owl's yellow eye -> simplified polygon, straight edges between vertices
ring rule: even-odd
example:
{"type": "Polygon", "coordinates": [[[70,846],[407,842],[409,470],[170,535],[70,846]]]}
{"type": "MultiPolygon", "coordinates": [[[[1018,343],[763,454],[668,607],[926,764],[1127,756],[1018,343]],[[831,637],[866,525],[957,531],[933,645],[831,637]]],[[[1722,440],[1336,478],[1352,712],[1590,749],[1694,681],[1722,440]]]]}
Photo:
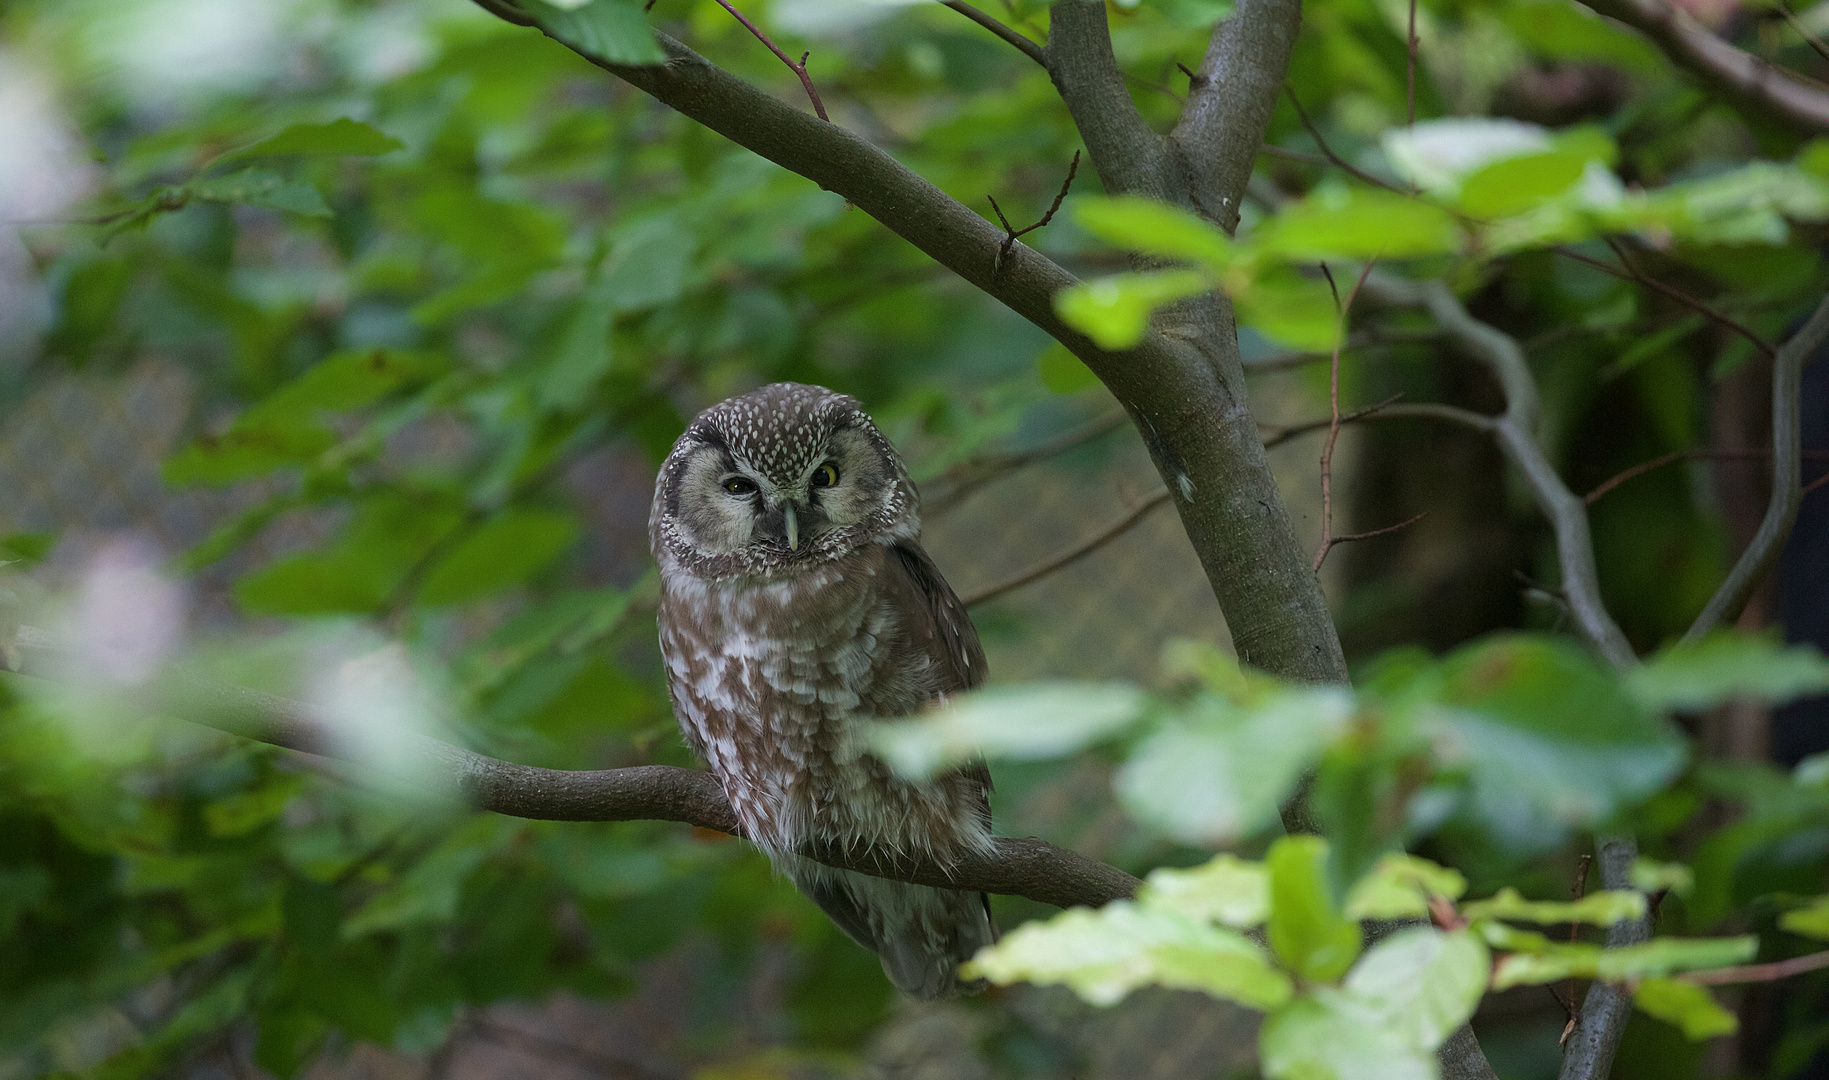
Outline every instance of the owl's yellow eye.
{"type": "Polygon", "coordinates": [[[839,474],[836,466],[831,463],[825,463],[816,470],[811,479],[811,485],[816,488],[833,486],[837,484],[839,479],[839,474]]]}
{"type": "Polygon", "coordinates": [[[733,495],[740,496],[751,494],[757,490],[757,485],[752,481],[746,478],[738,476],[734,476],[724,480],[721,485],[725,491],[733,495]]]}

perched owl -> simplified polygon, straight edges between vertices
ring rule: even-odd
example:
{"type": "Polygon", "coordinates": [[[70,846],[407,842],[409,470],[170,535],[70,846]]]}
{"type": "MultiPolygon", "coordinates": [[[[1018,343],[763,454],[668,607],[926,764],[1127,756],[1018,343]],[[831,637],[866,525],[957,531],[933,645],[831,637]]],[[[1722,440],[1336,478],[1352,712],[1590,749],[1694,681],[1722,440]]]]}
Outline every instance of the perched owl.
{"type": "Polygon", "coordinates": [[[876,952],[889,979],[904,992],[927,999],[961,991],[957,966],[995,938],[985,895],[902,883],[823,866],[794,854],[807,840],[948,858],[990,846],[989,777],[982,767],[955,771],[923,784],[900,779],[861,745],[864,722],[906,716],[937,698],[981,685],[985,658],[965,609],[920,545],[918,495],[895,450],[853,398],[814,386],[781,382],[726,401],[702,412],[680,437],[659,471],[650,522],[651,545],[661,573],[660,636],[675,710],[688,743],[712,765],[748,837],[853,939],[876,952]]]}

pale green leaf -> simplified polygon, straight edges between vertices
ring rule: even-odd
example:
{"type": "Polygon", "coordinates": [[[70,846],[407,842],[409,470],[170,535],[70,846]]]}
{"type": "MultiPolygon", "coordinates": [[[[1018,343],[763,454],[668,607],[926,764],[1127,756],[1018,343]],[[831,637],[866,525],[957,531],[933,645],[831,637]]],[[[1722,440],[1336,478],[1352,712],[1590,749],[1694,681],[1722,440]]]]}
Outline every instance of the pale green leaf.
{"type": "Polygon", "coordinates": [[[1536,125],[1506,118],[1458,117],[1421,121],[1405,127],[1388,129],[1380,139],[1386,157],[1405,179],[1423,191],[1451,195],[1457,191],[1464,178],[1497,161],[1552,150],[1553,143],[1548,131],[1536,125]]]}
{"type": "Polygon", "coordinates": [[[1273,843],[1264,862],[1270,874],[1271,910],[1268,926],[1268,941],[1287,967],[1311,982],[1331,982],[1346,972],[1360,953],[1363,935],[1357,922],[1344,916],[1335,906],[1328,891],[1326,875],[1327,843],[1316,836],[1286,836],[1273,843]]]}
{"type": "Polygon", "coordinates": [[[1809,645],[1786,645],[1775,635],[1717,631],[1693,643],[1681,643],[1665,648],[1625,676],[1625,687],[1646,709],[1698,712],[1738,697],[1778,705],[1829,689],[1829,660],[1809,645]]]}
{"type": "Polygon", "coordinates": [[[1677,1026],[1690,1041],[1697,1041],[1735,1033],[1738,1029],[1738,1018],[1719,1004],[1711,993],[1702,986],[1681,980],[1657,978],[1648,978],[1640,981],[1634,992],[1634,1004],[1648,1014],[1677,1026]]]}
{"type": "Polygon", "coordinates": [[[1120,800],[1131,815],[1182,841],[1198,845],[1216,844],[1256,833],[1275,819],[1279,804],[1330,738],[1342,728],[1354,708],[1351,693],[1338,687],[1295,686],[1273,691],[1242,705],[1208,693],[1196,697],[1182,712],[1145,740],[1118,772],[1113,784],[1120,800]]]}
{"type": "Polygon", "coordinates": [[[563,43],[592,58],[623,65],[658,65],[666,62],[666,54],[661,48],[640,6],[632,0],[588,0],[584,3],[553,3],[546,0],[527,0],[526,8],[544,30],[563,43]]]}
{"type": "Polygon", "coordinates": [[[483,524],[429,568],[416,596],[421,605],[436,606],[467,601],[523,581],[553,561],[578,538],[579,526],[573,515],[550,511],[526,509],[500,513],[483,524]]]}
{"type": "Polygon", "coordinates": [[[1416,856],[1400,853],[1386,855],[1349,890],[1344,907],[1345,916],[1355,920],[1427,917],[1429,913],[1428,901],[1432,896],[1454,902],[1463,894],[1467,886],[1466,878],[1457,871],[1416,856]]]}
{"type": "Polygon", "coordinates": [[[1829,940],[1829,894],[1815,899],[1809,906],[1782,913],[1778,919],[1778,928],[1792,933],[1821,940],[1829,940]]]}
{"type": "Polygon", "coordinates": [[[1141,197],[1091,198],[1079,201],[1075,209],[1075,220],[1089,232],[1115,246],[1169,259],[1187,259],[1222,268],[1230,264],[1234,250],[1233,242],[1215,226],[1184,210],[1141,197]]]}
{"type": "Polygon", "coordinates": [[[274,135],[224,156],[223,160],[261,156],[316,155],[378,156],[404,148],[401,141],[378,130],[367,124],[345,117],[326,123],[308,123],[291,125],[274,135]]]}
{"type": "Polygon", "coordinates": [[[1392,934],[1369,949],[1347,976],[1343,988],[1414,1050],[1433,1050],[1471,1016],[1486,991],[1491,959],[1486,945],[1469,931],[1444,932],[1432,927],[1414,927],[1392,934]]]}
{"type": "Polygon", "coordinates": [[[1694,888],[1694,875],[1690,868],[1681,864],[1660,862],[1640,857],[1630,869],[1630,882],[1634,888],[1648,894],[1666,890],[1680,896],[1688,894],[1694,888]]]}
{"type": "Polygon", "coordinates": [[[1488,918],[1549,924],[1579,922],[1605,926],[1645,916],[1647,904],[1644,894],[1631,890],[1605,890],[1589,894],[1576,901],[1530,901],[1522,897],[1515,888],[1507,886],[1489,899],[1465,904],[1462,909],[1463,916],[1470,920],[1488,918]]]}
{"type": "Polygon", "coordinates": [[[1292,989],[1289,978],[1270,964],[1259,947],[1237,933],[1173,912],[1148,909],[1127,901],[1116,901],[1096,910],[1075,908],[1047,920],[1026,923],[982,950],[961,969],[963,974],[1001,984],[1023,981],[1066,986],[1093,1004],[1110,1005],[1140,986],[1153,985],[1198,990],[1258,1009],[1274,1008],[1288,999],[1292,989]]]}
{"type": "Polygon", "coordinates": [[[913,778],[926,778],[949,766],[981,757],[1034,760],[1063,756],[1117,733],[1138,720],[1146,701],[1143,692],[1132,684],[1114,681],[1101,683],[1057,681],[994,687],[950,698],[946,703],[916,717],[872,724],[867,737],[872,750],[901,775],[913,778]]]}
{"type": "Polygon", "coordinates": [[[1328,185],[1279,210],[1274,218],[1260,226],[1253,239],[1260,250],[1295,261],[1330,259],[1389,259],[1454,253],[1462,248],[1465,238],[1451,215],[1440,207],[1388,191],[1328,185]]]}
{"type": "Polygon", "coordinates": [[[1495,969],[1493,988],[1498,991],[1515,985],[1544,983],[1570,977],[1595,978],[1616,981],[1665,976],[1675,972],[1732,966],[1750,959],[1758,949],[1755,936],[1719,938],[1655,938],[1647,942],[1615,948],[1553,941],[1538,933],[1519,930],[1491,920],[1480,920],[1471,927],[1493,947],[1510,951],[1495,969]]]}
{"type": "Polygon", "coordinates": [[[1173,911],[1197,919],[1212,921],[1239,928],[1250,928],[1262,924],[1269,915],[1269,876],[1264,864],[1242,861],[1229,854],[1221,854],[1203,865],[1188,869],[1161,868],[1151,872],[1139,896],[1139,903],[1152,909],[1173,911]]]}
{"type": "Polygon", "coordinates": [[[1272,1080],[1435,1080],[1439,1072],[1434,1054],[1407,1044],[1400,1034],[1346,995],[1324,989],[1297,999],[1267,1017],[1259,1032],[1259,1059],[1264,1075],[1272,1080]]]}
{"type": "Polygon", "coordinates": [[[1555,150],[1510,157],[1488,164],[1465,178],[1459,188],[1455,203],[1461,211],[1476,218],[1491,218],[1519,213],[1566,192],[1584,176],[1589,159],[1588,154],[1564,150],[1555,150]]]}
{"type": "Polygon", "coordinates": [[[1190,269],[1154,272],[1118,274],[1078,284],[1055,295],[1054,306],[1062,319],[1105,349],[1119,350],[1133,348],[1145,335],[1151,315],[1158,307],[1204,292],[1213,287],[1213,281],[1206,275],[1190,269]]]}
{"type": "Polygon", "coordinates": [[[247,169],[229,176],[194,181],[184,188],[192,197],[209,201],[235,203],[269,209],[281,210],[306,216],[327,217],[332,214],[315,188],[302,182],[288,181],[273,173],[262,169],[247,169]]]}
{"type": "Polygon", "coordinates": [[[1228,285],[1239,321],[1275,343],[1291,349],[1324,350],[1331,348],[1339,338],[1339,317],[1332,293],[1323,279],[1303,275],[1288,267],[1274,267],[1257,273],[1245,282],[1228,285]]]}

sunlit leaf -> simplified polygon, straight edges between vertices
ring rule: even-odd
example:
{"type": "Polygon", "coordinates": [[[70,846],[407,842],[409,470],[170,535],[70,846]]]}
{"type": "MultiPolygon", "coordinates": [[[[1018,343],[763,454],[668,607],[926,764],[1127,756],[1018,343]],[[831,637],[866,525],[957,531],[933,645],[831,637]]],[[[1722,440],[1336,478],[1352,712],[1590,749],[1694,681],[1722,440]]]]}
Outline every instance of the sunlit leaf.
{"type": "Polygon", "coordinates": [[[1025,981],[1046,985],[1065,985],[1090,1002],[1101,1005],[1114,1003],[1136,988],[1149,985],[1198,990],[1258,1009],[1273,1008],[1287,1000],[1291,991],[1290,979],[1270,964],[1260,948],[1241,935],[1183,915],[1118,900],[1095,911],[1076,907],[1049,920],[1026,923],[1005,935],[999,943],[981,950],[961,971],[969,977],[981,977],[1000,984],[1025,981]]]}
{"type": "Polygon", "coordinates": [[[1325,989],[1299,998],[1267,1017],[1259,1031],[1259,1059],[1264,1075],[1272,1080],[1435,1080],[1438,1072],[1434,1054],[1406,1043],[1400,1032],[1381,1022],[1378,1014],[1364,1009],[1348,995],[1325,989]]]}
{"type": "Polygon", "coordinates": [[[1779,929],[1803,936],[1829,941],[1829,894],[1818,898],[1808,906],[1784,912],[1778,918],[1779,929]]]}
{"type": "Polygon", "coordinates": [[[1359,955],[1363,936],[1359,924],[1340,913],[1328,892],[1326,874],[1326,842],[1314,836],[1288,836],[1274,842],[1264,861],[1270,875],[1271,909],[1267,938],[1280,959],[1303,978],[1319,982],[1330,982],[1344,974],[1359,955]]]}
{"type": "Polygon", "coordinates": [[[1170,259],[1189,259],[1221,269],[1230,263],[1233,253],[1233,242],[1215,226],[1184,210],[1151,200],[1137,197],[1091,198],[1077,201],[1074,218],[1083,228],[1114,246],[1170,259]]]}
{"type": "Polygon", "coordinates": [[[1372,870],[1355,883],[1349,891],[1344,907],[1345,916],[1354,920],[1373,919],[1420,918],[1429,916],[1429,899],[1436,897],[1450,901],[1458,900],[1468,886],[1465,877],[1457,871],[1418,857],[1402,853],[1392,853],[1382,857],[1372,870]]]}
{"type": "Polygon", "coordinates": [[[1679,643],[1662,650],[1625,676],[1625,685],[1633,697],[1649,709],[1698,712],[1738,697],[1778,705],[1829,689],[1829,660],[1809,645],[1786,645],[1778,636],[1719,631],[1692,643],[1679,643]]]}
{"type": "Polygon", "coordinates": [[[1115,790],[1128,812],[1139,819],[1189,844],[1212,844],[1254,834],[1275,819],[1280,804],[1329,738],[1343,726],[1353,709],[1351,693],[1336,687],[1299,686],[1276,690],[1243,705],[1210,694],[1200,695],[1143,741],[1115,776],[1115,790]]]}
{"type": "Polygon", "coordinates": [[[1472,1015],[1486,991],[1491,961],[1486,945],[1469,931],[1444,932],[1432,927],[1413,927],[1396,933],[1372,946],[1345,977],[1344,990],[1396,1032],[1408,1047],[1432,1051],[1472,1015]]]}
{"type": "Polygon", "coordinates": [[[1286,206],[1253,237],[1261,250],[1292,260],[1349,259],[1389,259],[1453,253],[1461,249],[1465,240],[1453,217],[1440,207],[1395,193],[1375,189],[1323,186],[1299,202],[1286,206]]]}
{"type": "Polygon", "coordinates": [[[1137,720],[1146,702],[1141,689],[1124,682],[1081,683],[1061,681],[994,687],[955,697],[933,710],[905,720],[880,722],[871,726],[868,738],[872,750],[903,776],[924,778],[957,763],[980,757],[1034,760],[1063,756],[1122,731],[1137,720]]]}
{"type": "Polygon", "coordinates": [[[1751,958],[1757,950],[1757,939],[1752,936],[1692,939],[1659,937],[1643,943],[1613,948],[1553,941],[1537,933],[1519,930],[1485,919],[1472,927],[1493,947],[1510,951],[1494,969],[1493,990],[1500,990],[1517,985],[1546,983],[1570,977],[1595,978],[1616,981],[1665,976],[1674,972],[1711,969],[1741,963],[1751,958]]]}
{"type": "Polygon", "coordinates": [[[1509,885],[1489,899],[1463,904],[1461,914],[1469,920],[1487,918],[1550,924],[1577,922],[1608,926],[1619,922],[1643,917],[1648,909],[1644,893],[1628,890],[1605,890],[1591,893],[1578,900],[1564,902],[1527,900],[1509,885]]]}
{"type": "Polygon", "coordinates": [[[1269,915],[1270,896],[1268,872],[1262,863],[1244,862],[1229,854],[1221,854],[1203,865],[1187,869],[1162,868],[1151,872],[1139,896],[1139,903],[1151,909],[1172,911],[1197,919],[1213,921],[1244,930],[1262,924],[1269,915]]]}
{"type": "Polygon", "coordinates": [[[1696,1041],[1735,1033],[1739,1026],[1737,1016],[1720,1005],[1709,991],[1696,984],[1676,979],[1648,978],[1638,983],[1633,996],[1634,1004],[1648,1014],[1677,1026],[1689,1040],[1696,1041]]]}
{"type": "Polygon", "coordinates": [[[303,155],[331,155],[376,156],[404,148],[404,143],[367,124],[345,117],[326,123],[295,124],[267,138],[224,156],[221,161],[258,156],[303,155]]]}
{"type": "Polygon", "coordinates": [[[1550,133],[1536,125],[1506,118],[1454,117],[1423,121],[1384,132],[1381,142],[1386,156],[1408,181],[1425,191],[1453,195],[1464,178],[1495,162],[1553,149],[1550,133]]]}
{"type": "Polygon", "coordinates": [[[1055,295],[1055,307],[1062,319],[1103,348],[1117,350],[1132,348],[1141,341],[1147,330],[1150,317],[1156,308],[1207,291],[1213,284],[1206,275],[1192,271],[1162,271],[1113,275],[1075,285],[1055,295]]]}
{"type": "Polygon", "coordinates": [[[316,217],[328,217],[332,213],[316,189],[301,181],[289,181],[269,171],[255,168],[246,170],[224,177],[193,181],[184,188],[194,198],[209,201],[234,203],[316,217]]]}
{"type": "Polygon", "coordinates": [[[1468,175],[1459,187],[1455,203],[1462,212],[1477,218],[1496,217],[1520,212],[1566,191],[1584,175],[1589,159],[1586,154],[1564,151],[1548,151],[1500,159],[1468,175]]]}

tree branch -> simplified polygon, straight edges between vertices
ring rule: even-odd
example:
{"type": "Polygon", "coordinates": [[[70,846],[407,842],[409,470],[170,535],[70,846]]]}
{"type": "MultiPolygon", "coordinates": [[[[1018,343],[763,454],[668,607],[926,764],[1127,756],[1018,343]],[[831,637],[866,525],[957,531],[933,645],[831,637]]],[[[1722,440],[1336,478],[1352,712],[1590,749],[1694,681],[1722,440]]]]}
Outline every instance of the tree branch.
{"type": "Polygon", "coordinates": [[[1149,128],[1131,98],[1112,50],[1104,0],[1059,0],[1050,10],[1050,33],[1044,52],[1047,70],[1078,129],[1108,194],[1139,194],[1177,205],[1189,205],[1187,185],[1166,139],[1149,128]]]}
{"type": "Polygon", "coordinates": [[[798,77],[820,120],[829,122],[829,118],[814,84],[806,68],[806,62],[811,53],[804,53],[798,63],[793,60],[781,49],[758,27],[727,0],[715,0],[798,77]]]}
{"type": "Polygon", "coordinates": [[[1708,85],[1742,109],[1806,132],[1829,131],[1829,93],[1794,80],[1779,68],[1721,39],[1692,17],[1663,0],[1582,0],[1589,8],[1634,27],[1658,44],[1674,62],[1697,75],[1708,85]]]}
{"type": "MultiPolygon", "coordinates": [[[[663,765],[583,771],[543,769],[501,761],[425,736],[413,736],[419,758],[435,776],[438,789],[477,809],[526,819],[566,821],[669,820],[741,836],[739,823],[717,780],[708,773],[663,765]]],[[[966,854],[944,863],[927,858],[831,845],[808,847],[800,853],[822,864],[912,883],[1023,896],[1061,907],[1094,906],[1133,896],[1139,883],[1125,872],[1035,838],[997,839],[990,854],[966,854]]],[[[257,741],[317,756],[359,761],[307,705],[248,688],[177,679],[157,684],[148,696],[147,708],[257,741]]],[[[59,682],[92,678],[81,658],[43,630],[20,627],[15,657],[0,669],[59,682]]]]}
{"type": "MultiPolygon", "coordinates": [[[[1598,981],[1591,983],[1579,1015],[1565,1045],[1565,1054],[1558,1080],[1604,1080],[1610,1073],[1612,1062],[1632,1008],[1632,994],[1628,989],[1613,983],[1598,981]]],[[[1633,837],[1613,834],[1597,838],[1597,858],[1603,887],[1612,890],[1632,890],[1630,870],[1638,855],[1633,837]]],[[[1605,941],[1608,948],[1637,944],[1650,939],[1651,930],[1649,915],[1635,920],[1623,920],[1607,928],[1605,941]]]]}
{"type": "Polygon", "coordinates": [[[1625,269],[1621,270],[1585,255],[1565,245],[1553,245],[1550,250],[1591,267],[1616,278],[1644,285],[1724,328],[1744,338],[1763,355],[1770,357],[1774,355],[1773,347],[1756,333],[1702,301],[1674,287],[1643,274],[1627,260],[1623,250],[1608,240],[1625,269]]]}
{"type": "Polygon", "coordinates": [[[1240,205],[1275,104],[1301,22],[1300,0],[1240,0],[1233,15],[1215,27],[1197,76],[1191,79],[1188,100],[1170,138],[1189,182],[1192,205],[1230,233],[1237,227],[1240,205]]]}
{"type": "Polygon", "coordinates": [[[979,9],[961,0],[940,0],[943,5],[963,15],[1019,50],[1046,70],[1047,64],[1042,46],[979,9]]]}
{"type": "Polygon", "coordinates": [[[1768,507],[1757,532],[1724,581],[1684,635],[1686,642],[1695,640],[1725,620],[1736,619],[1788,540],[1801,503],[1801,378],[1804,365],[1829,333],[1829,296],[1825,297],[1802,327],[1779,348],[1773,360],[1772,413],[1773,452],[1773,481],[1768,507]]]}

